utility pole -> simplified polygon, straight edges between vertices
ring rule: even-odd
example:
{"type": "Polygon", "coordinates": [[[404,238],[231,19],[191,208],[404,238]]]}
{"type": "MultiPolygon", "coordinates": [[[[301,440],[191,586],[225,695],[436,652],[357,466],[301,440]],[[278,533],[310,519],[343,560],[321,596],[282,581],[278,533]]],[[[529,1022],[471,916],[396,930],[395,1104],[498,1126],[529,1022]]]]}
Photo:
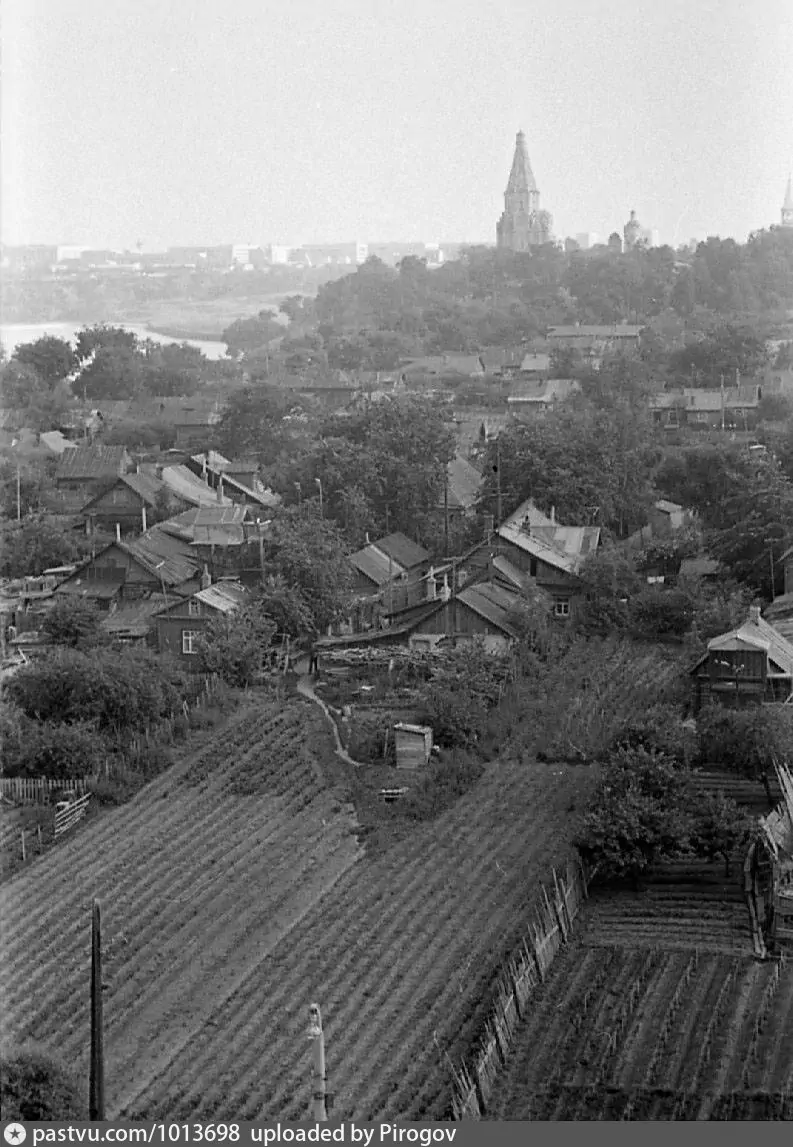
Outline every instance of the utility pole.
{"type": "Polygon", "coordinates": [[[21,522],[21,492],[20,469],[19,463],[17,460],[16,473],[16,511],[17,521],[21,522]]]}
{"type": "Polygon", "coordinates": [[[721,431],[724,432],[725,428],[725,400],[724,377],[723,373],[720,377],[721,415],[721,431]]]}
{"type": "Polygon", "coordinates": [[[314,479],[315,483],[318,487],[319,493],[319,500],[320,518],[324,517],[323,502],[323,492],[321,479],[317,477],[314,479]]]}
{"type": "Polygon", "coordinates": [[[769,561],[771,585],[771,591],[772,603],[775,601],[775,574],[773,550],[773,546],[772,542],[769,546],[769,561]]]}
{"type": "Polygon", "coordinates": [[[501,474],[501,455],[500,438],[496,438],[497,467],[497,528],[500,528],[502,517],[502,497],[501,474]]]}
{"type": "Polygon", "coordinates": [[[326,1100],[326,1083],[324,1038],[320,1008],[318,1004],[312,1003],[309,1010],[309,1020],[308,1037],[313,1043],[313,1066],[312,1113],[315,1121],[327,1121],[326,1100]]]}
{"type": "Polygon", "coordinates": [[[444,485],[444,557],[449,558],[449,527],[448,504],[448,471],[447,469],[444,485]]]}
{"type": "Polygon", "coordinates": [[[91,1121],[103,1121],[105,1117],[104,1082],[103,1025],[101,927],[99,900],[95,898],[93,902],[92,927],[91,994],[91,1036],[89,1090],[89,1117],[91,1121]]]}

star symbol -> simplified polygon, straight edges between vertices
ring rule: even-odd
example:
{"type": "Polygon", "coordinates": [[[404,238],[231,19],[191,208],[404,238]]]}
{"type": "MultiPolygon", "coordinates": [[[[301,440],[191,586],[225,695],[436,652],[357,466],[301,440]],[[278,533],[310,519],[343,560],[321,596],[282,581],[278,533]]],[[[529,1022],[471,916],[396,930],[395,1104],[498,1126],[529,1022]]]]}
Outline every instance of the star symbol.
{"type": "Polygon", "coordinates": [[[7,1143],[16,1145],[21,1144],[26,1140],[26,1131],[23,1125],[16,1123],[11,1123],[4,1128],[4,1138],[7,1143]]]}

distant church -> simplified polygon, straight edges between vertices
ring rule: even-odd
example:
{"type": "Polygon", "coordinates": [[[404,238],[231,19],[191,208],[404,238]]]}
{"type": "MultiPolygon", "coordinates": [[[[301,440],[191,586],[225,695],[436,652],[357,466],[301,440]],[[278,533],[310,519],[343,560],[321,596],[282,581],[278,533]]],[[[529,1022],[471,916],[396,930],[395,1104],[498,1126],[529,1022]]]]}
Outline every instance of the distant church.
{"type": "Polygon", "coordinates": [[[790,175],[787,182],[785,198],[781,210],[781,227],[793,228],[793,188],[790,175]]]}
{"type": "Polygon", "coordinates": [[[524,133],[520,130],[517,134],[514,157],[505,196],[505,209],[497,224],[497,248],[517,252],[524,252],[551,240],[552,218],[548,212],[539,208],[539,193],[529,160],[524,133]]]}

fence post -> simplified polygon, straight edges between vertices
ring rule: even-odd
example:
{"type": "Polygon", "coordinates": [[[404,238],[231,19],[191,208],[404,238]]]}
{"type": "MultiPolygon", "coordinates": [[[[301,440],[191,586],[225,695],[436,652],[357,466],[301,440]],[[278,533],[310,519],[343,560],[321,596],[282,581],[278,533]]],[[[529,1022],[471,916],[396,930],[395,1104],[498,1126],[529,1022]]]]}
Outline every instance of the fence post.
{"type": "Polygon", "coordinates": [[[22,862],[25,863],[26,861],[26,853],[25,832],[24,828],[21,832],[21,852],[22,862]]]}
{"type": "Polygon", "coordinates": [[[40,822],[37,826],[38,852],[40,854],[43,852],[42,833],[41,825],[40,822]]]}

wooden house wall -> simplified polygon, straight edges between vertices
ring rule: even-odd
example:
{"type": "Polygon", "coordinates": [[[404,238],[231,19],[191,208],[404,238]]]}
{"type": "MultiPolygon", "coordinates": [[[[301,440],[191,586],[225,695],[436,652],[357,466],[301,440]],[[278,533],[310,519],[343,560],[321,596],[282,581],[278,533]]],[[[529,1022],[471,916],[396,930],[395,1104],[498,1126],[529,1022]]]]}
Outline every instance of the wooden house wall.
{"type": "Polygon", "coordinates": [[[729,707],[741,707],[762,702],[771,703],[785,701],[791,689],[790,679],[769,678],[767,656],[763,651],[736,649],[711,651],[707,659],[695,672],[693,685],[695,710],[709,702],[717,702],[729,707]]]}

